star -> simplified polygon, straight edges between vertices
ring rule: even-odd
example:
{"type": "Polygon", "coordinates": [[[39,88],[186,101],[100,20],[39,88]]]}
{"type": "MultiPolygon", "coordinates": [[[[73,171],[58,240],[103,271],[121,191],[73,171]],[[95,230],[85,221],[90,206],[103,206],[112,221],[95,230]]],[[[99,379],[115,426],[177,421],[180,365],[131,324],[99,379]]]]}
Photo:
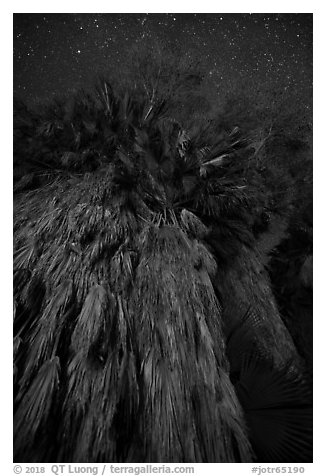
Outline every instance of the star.
{"type": "Polygon", "coordinates": [[[109,69],[115,70],[118,63],[130,68],[126,61],[133,46],[143,48],[146,43],[153,45],[156,41],[166,44],[170,43],[183,50],[182,56],[193,60],[196,56],[200,57],[207,77],[217,78],[216,69],[225,82],[223,85],[227,91],[227,84],[241,76],[258,84],[269,83],[276,86],[289,73],[296,84],[298,91],[307,92],[311,86],[312,61],[311,55],[312,43],[312,14],[306,14],[231,14],[151,14],[146,13],[136,14],[62,14],[14,14],[14,63],[15,67],[14,90],[18,84],[26,86],[26,93],[31,98],[36,96],[45,98],[56,93],[63,94],[77,84],[83,86],[78,75],[82,74],[85,88],[92,85],[96,74],[109,69]]]}

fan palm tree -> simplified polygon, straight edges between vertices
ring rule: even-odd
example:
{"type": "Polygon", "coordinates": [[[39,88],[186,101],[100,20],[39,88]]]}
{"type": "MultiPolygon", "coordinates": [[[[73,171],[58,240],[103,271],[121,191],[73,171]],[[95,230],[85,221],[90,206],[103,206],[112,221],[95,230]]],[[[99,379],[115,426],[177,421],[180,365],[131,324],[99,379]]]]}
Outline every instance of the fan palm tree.
{"type": "Polygon", "coordinates": [[[233,132],[218,137],[208,130],[184,130],[180,124],[164,115],[163,105],[148,112],[145,102],[137,105],[126,95],[117,100],[105,86],[101,91],[109,122],[116,132],[115,152],[110,162],[103,163],[97,170],[82,177],[60,177],[46,188],[18,195],[15,204],[15,319],[14,323],[15,407],[14,428],[16,461],[133,462],[232,462],[310,460],[310,399],[302,364],[292,340],[278,312],[252,229],[252,212],[264,204],[264,197],[245,176],[246,164],[252,151],[248,143],[233,132]],[[265,444],[261,437],[266,421],[270,424],[265,444]],[[273,415],[277,415],[277,437],[273,423],[273,415]],[[291,399],[296,400],[293,411],[288,409],[291,399]]]}

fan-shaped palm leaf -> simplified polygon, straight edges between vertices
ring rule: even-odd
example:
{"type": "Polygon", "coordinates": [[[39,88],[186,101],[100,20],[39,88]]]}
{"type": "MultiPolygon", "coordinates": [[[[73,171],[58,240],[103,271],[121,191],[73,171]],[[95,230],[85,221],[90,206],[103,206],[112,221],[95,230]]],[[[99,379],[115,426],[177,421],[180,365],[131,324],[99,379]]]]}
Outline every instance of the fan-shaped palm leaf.
{"type": "Polygon", "coordinates": [[[250,437],[259,462],[291,462],[295,461],[308,462],[312,460],[312,399],[310,387],[303,377],[291,370],[276,371],[273,367],[269,365],[255,354],[249,354],[243,359],[239,377],[235,384],[237,394],[243,406],[248,424],[250,437]]]}

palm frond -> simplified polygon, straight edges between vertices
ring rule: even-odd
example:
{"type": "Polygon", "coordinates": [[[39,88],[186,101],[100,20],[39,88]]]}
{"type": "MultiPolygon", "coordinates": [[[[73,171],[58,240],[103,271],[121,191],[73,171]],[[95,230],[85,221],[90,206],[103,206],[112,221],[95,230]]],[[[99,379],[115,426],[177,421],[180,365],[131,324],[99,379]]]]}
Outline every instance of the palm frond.
{"type": "Polygon", "coordinates": [[[239,377],[235,384],[236,391],[244,410],[248,424],[250,439],[256,453],[256,457],[259,462],[308,462],[312,460],[312,398],[310,386],[305,379],[292,369],[285,369],[278,371],[257,355],[249,353],[243,360],[239,377]]]}
{"type": "Polygon", "coordinates": [[[302,371],[303,362],[299,356],[292,338],[280,316],[270,288],[268,277],[255,251],[250,251],[243,247],[243,252],[235,260],[233,266],[229,266],[227,272],[223,273],[223,267],[220,267],[220,271],[215,282],[217,288],[223,297],[224,321],[224,331],[228,340],[228,355],[233,369],[237,371],[242,359],[242,353],[247,352],[253,345],[267,361],[272,361],[276,368],[282,368],[290,362],[302,371]],[[241,260],[241,267],[236,263],[241,260]]]}
{"type": "Polygon", "coordinates": [[[188,233],[198,239],[203,239],[208,233],[208,229],[199,218],[199,217],[190,211],[184,208],[181,212],[180,217],[182,225],[184,226],[187,232],[188,233]]]}
{"type": "Polygon", "coordinates": [[[90,289],[80,314],[77,319],[74,331],[72,337],[72,346],[76,352],[83,351],[87,355],[90,350],[95,347],[101,337],[102,339],[109,334],[112,323],[110,320],[111,315],[114,313],[115,305],[113,298],[109,290],[100,285],[95,285],[90,289]]]}
{"type": "Polygon", "coordinates": [[[54,405],[58,390],[60,378],[60,362],[58,357],[54,355],[51,359],[44,362],[28,391],[25,395],[14,418],[15,452],[19,458],[23,459],[28,458],[28,452],[38,438],[42,436],[39,432],[47,423],[54,405]],[[26,433],[26,428],[29,431],[26,433]]]}
{"type": "Polygon", "coordinates": [[[17,399],[21,399],[22,394],[26,391],[26,387],[38,368],[46,361],[52,358],[56,354],[61,334],[65,324],[65,319],[69,310],[73,303],[74,297],[74,288],[72,280],[63,282],[57,289],[52,297],[44,309],[42,314],[39,319],[34,325],[30,331],[28,338],[29,344],[29,351],[25,365],[25,370],[20,383],[20,393],[17,399]]]}

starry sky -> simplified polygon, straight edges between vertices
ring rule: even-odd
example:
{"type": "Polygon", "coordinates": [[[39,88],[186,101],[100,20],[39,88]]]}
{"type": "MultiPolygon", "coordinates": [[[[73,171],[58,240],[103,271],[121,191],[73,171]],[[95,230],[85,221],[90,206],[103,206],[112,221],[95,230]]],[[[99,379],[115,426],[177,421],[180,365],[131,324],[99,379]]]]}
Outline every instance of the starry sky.
{"type": "Polygon", "coordinates": [[[126,52],[134,45],[153,39],[158,39],[200,55],[205,65],[205,70],[219,91],[227,90],[234,81],[250,81],[254,84],[278,85],[285,89],[295,89],[298,100],[304,102],[307,108],[312,108],[312,14],[271,14],[255,13],[251,14],[185,13],[98,13],[44,13],[14,14],[14,94],[32,104],[83,87],[87,89],[92,85],[97,74],[119,67],[126,57],[126,52]]]}

